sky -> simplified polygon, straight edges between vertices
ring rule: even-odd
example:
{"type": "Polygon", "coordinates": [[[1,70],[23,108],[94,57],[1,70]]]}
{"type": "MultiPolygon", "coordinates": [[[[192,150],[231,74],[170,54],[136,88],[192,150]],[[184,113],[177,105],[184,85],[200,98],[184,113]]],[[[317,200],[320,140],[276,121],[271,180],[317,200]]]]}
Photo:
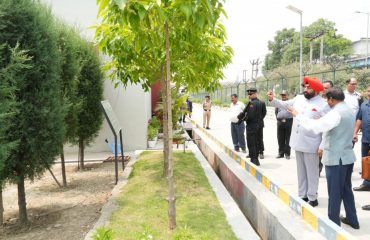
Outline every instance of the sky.
{"type": "MultiPolygon", "coordinates": [[[[228,36],[227,42],[234,50],[234,56],[232,62],[224,71],[226,81],[242,81],[242,71],[247,69],[247,79],[251,76],[252,67],[250,61],[258,59],[263,62],[265,56],[268,52],[267,44],[269,40],[273,40],[276,32],[284,28],[295,28],[298,32],[300,28],[300,15],[287,9],[286,6],[291,5],[303,11],[303,26],[307,26],[314,22],[321,17],[336,23],[337,32],[350,40],[355,41],[366,37],[367,15],[355,13],[355,11],[370,12],[370,0],[258,0],[226,0],[224,6],[227,12],[228,18],[223,20],[228,36]]],[[[50,4],[54,13],[69,23],[80,28],[82,35],[92,39],[93,30],[88,28],[97,23],[96,17],[97,11],[96,0],[41,0],[47,4],[50,4]]]]}

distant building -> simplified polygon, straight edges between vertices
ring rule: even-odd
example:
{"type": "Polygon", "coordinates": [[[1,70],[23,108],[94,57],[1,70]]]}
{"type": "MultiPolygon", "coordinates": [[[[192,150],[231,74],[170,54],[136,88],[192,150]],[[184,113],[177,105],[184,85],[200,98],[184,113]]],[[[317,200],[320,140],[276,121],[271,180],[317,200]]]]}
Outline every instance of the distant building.
{"type": "MultiPolygon", "coordinates": [[[[352,67],[365,67],[366,59],[367,50],[366,52],[367,44],[366,38],[361,38],[360,40],[352,42],[352,45],[353,53],[347,61],[352,67]]],[[[368,65],[370,65],[370,58],[368,55],[368,65]]],[[[370,39],[368,39],[369,43],[369,52],[370,50],[370,39]]]]}

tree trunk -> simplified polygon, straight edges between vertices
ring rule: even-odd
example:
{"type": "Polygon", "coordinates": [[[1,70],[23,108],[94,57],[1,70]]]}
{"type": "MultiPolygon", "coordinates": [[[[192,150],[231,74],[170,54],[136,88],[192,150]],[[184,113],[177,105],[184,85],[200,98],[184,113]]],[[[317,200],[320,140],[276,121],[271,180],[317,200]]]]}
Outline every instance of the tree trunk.
{"type": "Polygon", "coordinates": [[[83,170],[84,168],[84,143],[83,139],[79,139],[79,158],[78,156],[79,164],[79,170],[83,170]]]}
{"type": "Polygon", "coordinates": [[[66,173],[65,166],[65,161],[64,152],[63,145],[62,143],[61,150],[61,155],[60,153],[61,161],[61,167],[62,173],[63,183],[63,187],[67,187],[66,173]]]}
{"type": "Polygon", "coordinates": [[[24,177],[22,176],[20,176],[18,182],[17,181],[18,193],[18,197],[19,215],[19,219],[22,224],[27,223],[28,221],[26,203],[26,199],[24,181],[24,177]]]}
{"type": "Polygon", "coordinates": [[[167,111],[166,113],[168,121],[167,120],[168,132],[168,174],[167,176],[169,196],[168,197],[168,205],[169,227],[171,230],[176,228],[176,215],[175,194],[173,174],[173,168],[174,164],[173,160],[172,141],[172,104],[171,88],[170,84],[171,80],[170,61],[170,42],[169,29],[168,22],[165,22],[165,27],[166,49],[166,90],[165,94],[167,99],[166,98],[167,111]]]}
{"type": "Polygon", "coordinates": [[[166,113],[168,112],[167,104],[167,97],[166,95],[167,83],[164,69],[161,72],[162,79],[161,80],[162,102],[163,100],[163,140],[164,146],[163,144],[164,163],[163,176],[167,177],[168,175],[168,156],[169,142],[168,135],[169,137],[168,130],[168,117],[166,113]]]}
{"type": "Polygon", "coordinates": [[[3,205],[2,188],[2,184],[0,182],[0,226],[4,225],[3,224],[3,214],[4,210],[3,205]]]}

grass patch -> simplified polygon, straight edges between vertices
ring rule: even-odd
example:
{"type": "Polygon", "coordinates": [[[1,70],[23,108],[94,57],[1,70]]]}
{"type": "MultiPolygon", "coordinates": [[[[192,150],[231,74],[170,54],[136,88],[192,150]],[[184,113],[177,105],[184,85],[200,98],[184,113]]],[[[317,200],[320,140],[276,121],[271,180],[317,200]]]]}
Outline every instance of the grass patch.
{"type": "Polygon", "coordinates": [[[123,190],[120,196],[119,205],[119,209],[112,215],[109,227],[113,230],[114,239],[172,239],[176,240],[185,239],[192,239],[196,240],[209,239],[236,239],[236,238],[214,193],[211,188],[200,164],[191,152],[174,152],[175,166],[174,174],[176,193],[176,199],[177,227],[175,231],[168,231],[167,204],[167,183],[166,178],[162,177],[163,169],[163,156],[162,152],[144,152],[140,156],[133,168],[132,174],[128,183],[123,190]]]}

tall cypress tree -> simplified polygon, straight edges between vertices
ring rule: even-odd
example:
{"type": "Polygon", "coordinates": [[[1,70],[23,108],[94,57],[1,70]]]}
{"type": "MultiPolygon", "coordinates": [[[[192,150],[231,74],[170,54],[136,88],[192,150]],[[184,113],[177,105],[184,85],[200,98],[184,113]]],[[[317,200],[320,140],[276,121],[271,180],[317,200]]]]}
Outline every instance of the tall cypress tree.
{"type": "Polygon", "coordinates": [[[63,186],[66,187],[67,185],[63,144],[68,141],[72,141],[76,134],[78,122],[77,114],[80,107],[79,100],[77,97],[78,77],[80,69],[80,62],[78,52],[79,44],[81,41],[78,33],[72,28],[62,22],[58,22],[57,26],[58,32],[58,46],[61,57],[61,105],[63,106],[64,120],[66,129],[65,134],[63,137],[63,142],[61,146],[61,151],[60,155],[61,159],[62,174],[63,180],[63,186]]]}
{"type": "MultiPolygon", "coordinates": [[[[50,11],[36,1],[28,0],[2,0],[0,4],[0,43],[4,43],[12,49],[18,42],[21,49],[27,50],[32,68],[23,71],[23,78],[19,78],[14,84],[17,89],[14,98],[19,105],[16,112],[11,118],[12,125],[5,136],[7,142],[18,141],[18,147],[12,151],[8,158],[4,162],[3,169],[7,174],[7,180],[16,183],[18,187],[18,194],[19,216],[21,222],[27,222],[26,200],[24,183],[25,179],[33,179],[43,174],[45,170],[51,166],[55,157],[59,154],[64,128],[62,109],[60,105],[60,85],[59,78],[60,74],[59,55],[57,45],[57,35],[54,29],[55,25],[50,11]]],[[[10,60],[11,51],[5,51],[4,55],[5,63],[10,60]]]]}
{"type": "Polygon", "coordinates": [[[11,151],[17,147],[18,140],[8,141],[6,137],[11,127],[14,123],[11,121],[12,117],[17,111],[18,103],[16,102],[15,95],[17,90],[15,87],[15,82],[23,78],[22,72],[30,67],[27,63],[30,60],[24,51],[19,50],[19,44],[11,51],[10,60],[8,64],[4,65],[5,62],[3,56],[5,47],[3,44],[0,48],[0,226],[3,222],[3,215],[4,207],[3,209],[2,187],[10,173],[4,170],[5,162],[11,151]]]}
{"type": "Polygon", "coordinates": [[[78,80],[77,95],[80,101],[81,107],[78,113],[78,124],[75,138],[73,143],[77,143],[79,147],[79,158],[80,168],[84,169],[84,152],[85,146],[90,144],[98,134],[103,121],[103,117],[100,102],[103,97],[103,76],[100,59],[97,50],[89,43],[82,39],[81,38],[79,55],[82,62],[78,80]]]}

